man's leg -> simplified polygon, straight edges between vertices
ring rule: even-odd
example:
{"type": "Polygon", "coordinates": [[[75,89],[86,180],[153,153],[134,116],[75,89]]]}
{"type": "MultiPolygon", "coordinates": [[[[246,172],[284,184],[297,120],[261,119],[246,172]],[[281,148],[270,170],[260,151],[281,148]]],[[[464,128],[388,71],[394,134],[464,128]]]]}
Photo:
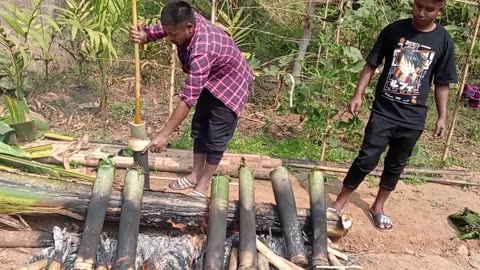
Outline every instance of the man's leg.
{"type": "Polygon", "coordinates": [[[191,173],[186,176],[171,182],[169,186],[171,189],[180,190],[195,187],[205,166],[207,150],[205,143],[205,139],[208,133],[208,119],[210,114],[208,96],[204,93],[209,91],[203,90],[200,96],[192,120],[191,128],[192,126],[191,136],[194,141],[193,152],[194,156],[193,161],[193,167],[191,173]]]}
{"type": "Polygon", "coordinates": [[[210,103],[210,113],[206,146],[207,150],[205,166],[203,172],[199,176],[199,180],[195,189],[198,192],[207,195],[210,182],[227,148],[228,144],[235,132],[237,125],[237,115],[230,109],[212,95],[210,103]]]}
{"type": "Polygon", "coordinates": [[[339,212],[343,211],[349,197],[358,187],[369,173],[377,166],[380,156],[385,150],[392,136],[395,126],[372,115],[365,129],[365,133],[361,149],[357,157],[352,164],[343,182],[343,186],[341,191],[333,205],[334,208],[339,212]]]}
{"type": "MultiPolygon", "coordinates": [[[[422,131],[402,128],[395,132],[390,143],[390,147],[385,158],[385,162],[383,174],[382,174],[378,193],[375,201],[371,207],[370,211],[373,216],[384,215],[384,209],[385,203],[392,191],[395,190],[396,186],[405,167],[411,155],[415,145],[422,134],[422,131]]],[[[392,229],[392,224],[390,218],[382,220],[376,225],[380,229],[392,229]]]]}

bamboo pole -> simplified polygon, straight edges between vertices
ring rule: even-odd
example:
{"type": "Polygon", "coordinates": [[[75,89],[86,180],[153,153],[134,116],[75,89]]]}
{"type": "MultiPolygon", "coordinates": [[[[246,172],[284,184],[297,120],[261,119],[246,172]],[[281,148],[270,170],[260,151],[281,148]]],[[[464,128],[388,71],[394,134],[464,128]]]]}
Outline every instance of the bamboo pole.
{"type": "MultiPolygon", "coordinates": [[[[141,119],[141,87],[140,83],[141,83],[140,59],[140,55],[139,44],[135,43],[134,42],[134,47],[135,69],[135,117],[134,122],[137,126],[143,123],[141,119]]],[[[138,18],[137,11],[137,0],[132,0],[132,9],[133,25],[136,26],[138,25],[137,16],[138,18]]]]}
{"type": "Polygon", "coordinates": [[[279,167],[270,173],[274,195],[277,206],[280,222],[282,228],[283,238],[284,238],[289,259],[296,265],[305,266],[308,264],[303,238],[296,211],[296,205],[295,198],[288,171],[285,167],[279,167]]]}
{"type": "MultiPolygon", "coordinates": [[[[318,69],[319,67],[321,56],[322,47],[320,43],[317,54],[317,58],[316,67],[318,69]]],[[[326,4],[325,8],[324,17],[325,19],[328,15],[328,11],[330,0],[326,0],[326,4]]],[[[322,32],[325,31],[326,27],[326,20],[323,20],[322,25],[322,32]]]]}
{"type": "Polygon", "coordinates": [[[175,76],[176,56],[176,47],[173,43],[172,45],[171,60],[171,71],[170,84],[169,103],[169,117],[172,115],[173,111],[173,98],[175,91],[175,76]]]}
{"type": "Polygon", "coordinates": [[[225,176],[218,176],[213,179],[211,189],[211,200],[209,210],[207,240],[207,244],[205,258],[205,270],[210,270],[223,269],[224,265],[225,242],[226,238],[227,219],[229,196],[229,178],[225,176]]]}
{"type": "Polygon", "coordinates": [[[115,165],[112,163],[99,165],[95,183],[93,187],[83,233],[74,266],[74,270],[92,270],[95,264],[98,247],[100,240],[100,236],[103,226],[114,179],[115,175],[115,165]]]}
{"type": "Polygon", "coordinates": [[[216,0],[212,0],[211,9],[211,21],[214,25],[216,21],[216,14],[217,2],[216,0]]]}
{"type": "Polygon", "coordinates": [[[115,262],[115,269],[124,270],[131,270],[135,269],[136,252],[141,214],[141,210],[144,184],[144,173],[132,168],[126,175],[122,202],[118,241],[115,262]]]}
{"type": "Polygon", "coordinates": [[[459,91],[457,95],[457,99],[455,108],[451,125],[449,131],[446,145],[444,153],[442,159],[442,167],[445,166],[445,163],[448,156],[455,127],[461,103],[462,96],[465,85],[468,78],[468,74],[470,62],[472,57],[473,51],[475,47],[480,24],[480,11],[477,11],[477,16],[475,29],[468,55],[467,56],[467,60],[464,68],[460,86],[459,91]]]}
{"type": "Polygon", "coordinates": [[[343,9],[345,0],[340,0],[340,8],[339,6],[340,13],[339,18],[337,24],[336,38],[335,40],[336,44],[339,44],[340,40],[341,33],[341,29],[343,24],[343,9]]]}
{"type": "Polygon", "coordinates": [[[313,233],[313,241],[312,267],[319,265],[326,265],[328,262],[328,243],[327,230],[326,207],[324,184],[324,177],[322,172],[317,170],[312,170],[309,175],[309,188],[311,215],[311,221],[313,233]]]}
{"type": "Polygon", "coordinates": [[[254,181],[252,172],[247,166],[241,166],[239,170],[239,191],[240,213],[240,230],[239,234],[240,238],[239,251],[239,270],[255,270],[257,266],[257,253],[256,244],[255,202],[254,181]]]}

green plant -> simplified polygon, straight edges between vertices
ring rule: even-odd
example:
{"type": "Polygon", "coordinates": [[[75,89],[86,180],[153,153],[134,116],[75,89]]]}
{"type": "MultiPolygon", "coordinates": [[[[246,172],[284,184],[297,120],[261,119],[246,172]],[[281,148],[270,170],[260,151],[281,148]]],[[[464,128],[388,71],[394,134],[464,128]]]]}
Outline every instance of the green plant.
{"type": "Polygon", "coordinates": [[[101,110],[104,114],[107,110],[107,75],[106,66],[109,61],[117,57],[117,51],[114,46],[113,40],[114,34],[118,31],[125,31],[122,15],[124,14],[128,1],[126,0],[97,0],[91,1],[83,0],[79,1],[71,0],[66,0],[67,8],[58,8],[60,14],[58,19],[63,31],[68,33],[70,37],[68,43],[62,46],[78,63],[80,75],[82,79],[84,75],[84,65],[90,59],[96,62],[99,68],[101,77],[100,104],[101,110]]]}
{"type": "MultiPolygon", "coordinates": [[[[10,3],[3,3],[4,10],[0,12],[0,16],[13,30],[17,36],[15,40],[17,44],[21,44],[26,47],[29,47],[31,52],[39,51],[39,53],[32,53],[31,59],[42,61],[44,64],[46,78],[48,79],[50,61],[53,61],[53,57],[51,53],[51,48],[55,37],[60,31],[60,29],[52,17],[48,15],[40,13],[44,0],[31,0],[32,8],[18,8],[18,5],[10,3]],[[33,50],[33,48],[40,49],[38,50],[33,50]]],[[[24,66],[28,65],[30,61],[25,61],[24,66]]],[[[20,83],[20,91],[24,90],[22,85],[20,83]]],[[[16,96],[20,98],[22,96],[16,96]]]]}
{"type": "Polygon", "coordinates": [[[3,122],[7,124],[17,124],[26,122],[31,120],[27,104],[23,101],[18,101],[6,95],[4,97],[4,102],[6,109],[4,112],[3,116],[4,118],[3,122]]]}

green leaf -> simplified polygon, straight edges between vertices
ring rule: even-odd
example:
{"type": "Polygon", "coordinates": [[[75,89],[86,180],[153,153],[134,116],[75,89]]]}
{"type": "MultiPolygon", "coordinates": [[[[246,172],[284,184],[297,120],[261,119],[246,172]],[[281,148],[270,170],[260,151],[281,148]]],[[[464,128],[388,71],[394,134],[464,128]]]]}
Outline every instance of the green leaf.
{"type": "Polygon", "coordinates": [[[5,154],[10,156],[19,157],[27,157],[27,154],[20,148],[16,146],[11,146],[6,144],[2,142],[0,142],[0,154],[5,154]]]}

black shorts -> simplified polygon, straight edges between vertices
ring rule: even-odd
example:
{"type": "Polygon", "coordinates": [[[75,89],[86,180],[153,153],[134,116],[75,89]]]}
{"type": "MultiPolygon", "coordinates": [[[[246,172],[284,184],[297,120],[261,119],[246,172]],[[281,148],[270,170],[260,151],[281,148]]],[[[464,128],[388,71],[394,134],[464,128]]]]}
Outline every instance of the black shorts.
{"type": "Polygon", "coordinates": [[[196,109],[192,121],[192,130],[191,135],[197,144],[201,144],[205,147],[205,152],[213,152],[222,153],[226,151],[228,144],[235,132],[238,118],[235,112],[229,108],[212,94],[208,89],[204,88],[197,102],[196,109]]]}

